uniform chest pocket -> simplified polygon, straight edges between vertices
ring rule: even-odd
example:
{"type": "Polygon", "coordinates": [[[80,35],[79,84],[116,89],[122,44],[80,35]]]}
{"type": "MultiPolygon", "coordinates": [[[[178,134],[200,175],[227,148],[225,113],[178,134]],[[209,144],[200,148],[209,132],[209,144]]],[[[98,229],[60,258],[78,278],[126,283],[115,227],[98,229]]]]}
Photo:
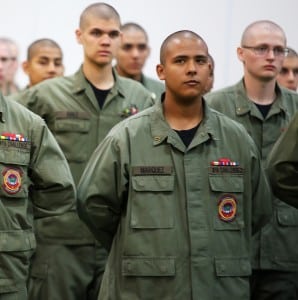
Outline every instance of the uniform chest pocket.
{"type": "Polygon", "coordinates": [[[209,182],[211,190],[211,199],[214,209],[214,220],[213,224],[215,230],[239,230],[245,227],[244,221],[243,210],[243,196],[244,186],[243,177],[241,174],[233,175],[229,174],[217,175],[209,174],[209,182]]]}
{"type": "Polygon", "coordinates": [[[55,137],[58,142],[68,161],[84,162],[88,159],[86,151],[82,151],[82,145],[88,144],[88,134],[91,127],[91,123],[90,119],[89,114],[82,112],[57,112],[55,121],[54,126],[54,131],[55,137]]]}
{"type": "Polygon", "coordinates": [[[2,199],[9,198],[28,198],[28,186],[30,181],[27,174],[28,172],[28,167],[30,159],[30,149],[20,149],[12,147],[6,148],[5,149],[1,147],[0,152],[0,185],[1,183],[0,192],[0,196],[2,199]]]}
{"type": "Polygon", "coordinates": [[[154,175],[152,176],[133,176],[132,179],[131,214],[130,224],[132,228],[145,229],[172,228],[174,225],[174,200],[173,196],[174,184],[174,175],[167,176],[163,175],[163,176],[154,175]]]}

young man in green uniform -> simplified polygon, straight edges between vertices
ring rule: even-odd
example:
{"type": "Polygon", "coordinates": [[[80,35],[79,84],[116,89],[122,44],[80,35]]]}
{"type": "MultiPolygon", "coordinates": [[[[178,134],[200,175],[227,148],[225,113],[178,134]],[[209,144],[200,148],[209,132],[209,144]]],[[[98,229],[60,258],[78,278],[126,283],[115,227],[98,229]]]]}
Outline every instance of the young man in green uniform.
{"type": "MultiPolygon", "coordinates": [[[[276,76],[281,70],[286,53],[286,35],[280,26],[268,20],[260,20],[249,25],[244,31],[241,41],[241,45],[237,50],[238,58],[243,63],[244,71],[244,76],[242,80],[233,86],[208,94],[206,98],[211,107],[242,123],[255,142],[261,155],[264,163],[270,151],[280,135],[284,131],[293,115],[298,108],[298,95],[288,90],[280,88],[276,81],[276,76]]],[[[255,253],[255,261],[252,282],[252,300],[267,299],[296,299],[298,291],[298,211],[275,198],[274,203],[274,209],[271,221],[261,232],[257,240],[261,246],[255,253]]]]}
{"type": "Polygon", "coordinates": [[[271,201],[265,197],[269,192],[256,146],[243,127],[225,116],[209,109],[202,97],[210,72],[207,44],[196,33],[184,30],[171,34],[161,45],[160,63],[157,67],[159,78],[165,81],[166,93],[154,106],[124,121],[113,128],[94,153],[81,178],[78,190],[78,213],[110,253],[107,263],[99,296],[100,300],[149,299],[178,300],[184,299],[223,299],[249,300],[249,283],[252,236],[269,220],[271,213],[271,201]]]}
{"type": "Polygon", "coordinates": [[[274,193],[281,199],[290,205],[292,205],[298,209],[298,186],[297,182],[298,174],[298,113],[296,113],[289,126],[285,132],[281,136],[273,148],[269,155],[267,165],[267,169],[270,180],[274,193]]]}
{"type": "MultiPolygon", "coordinates": [[[[84,60],[80,69],[72,76],[61,77],[47,80],[31,88],[28,92],[26,98],[22,98],[20,102],[36,113],[43,117],[62,149],[70,166],[75,183],[77,184],[89,158],[98,144],[106,135],[112,126],[125,118],[138,112],[154,103],[149,92],[140,84],[132,80],[120,77],[113,70],[112,61],[120,42],[120,18],[116,10],[108,4],[102,3],[94,3],[87,7],[81,15],[79,27],[76,31],[77,40],[84,48],[84,60]]],[[[92,234],[76,214],[72,220],[68,220],[69,236],[65,239],[60,247],[53,247],[52,251],[39,251],[34,259],[34,267],[31,272],[30,291],[31,300],[49,299],[54,300],[91,300],[96,299],[104,266],[106,252],[95,239],[92,234]]]]}
{"type": "Polygon", "coordinates": [[[0,179],[1,183],[0,196],[1,215],[0,222],[0,300],[7,300],[15,299],[20,300],[32,299],[27,295],[27,282],[31,257],[37,245],[42,241],[50,245],[57,244],[66,237],[62,221],[60,224],[61,228],[56,236],[51,236],[51,232],[55,229],[56,223],[62,216],[66,216],[76,213],[75,188],[68,164],[58,144],[42,119],[17,103],[6,100],[0,93],[0,179]]]}
{"type": "Polygon", "coordinates": [[[165,89],[163,83],[157,80],[151,78],[143,74],[143,69],[147,59],[150,54],[150,48],[148,44],[148,35],[144,28],[138,24],[130,22],[131,23],[126,23],[121,26],[121,30],[122,34],[121,44],[116,53],[116,57],[117,63],[115,68],[120,76],[126,77],[140,82],[151,92],[154,99],[160,99],[161,95],[165,89]]]}

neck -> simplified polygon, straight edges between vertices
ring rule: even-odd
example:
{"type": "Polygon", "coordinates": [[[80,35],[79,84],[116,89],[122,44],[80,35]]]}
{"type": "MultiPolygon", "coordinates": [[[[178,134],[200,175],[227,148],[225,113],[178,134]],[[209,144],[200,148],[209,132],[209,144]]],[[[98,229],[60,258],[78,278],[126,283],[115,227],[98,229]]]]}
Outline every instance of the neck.
{"type": "Polygon", "coordinates": [[[198,125],[201,121],[203,117],[203,104],[201,98],[195,100],[191,103],[184,104],[176,101],[167,96],[167,93],[164,102],[164,114],[167,121],[171,127],[176,130],[187,130],[193,128],[198,125]]]}
{"type": "Polygon", "coordinates": [[[117,72],[120,76],[128,78],[141,82],[142,73],[141,75],[141,73],[137,74],[130,74],[126,72],[121,67],[120,69],[119,65],[116,65],[116,68],[117,72]]]}
{"type": "Polygon", "coordinates": [[[263,82],[264,81],[254,80],[255,79],[245,77],[244,82],[246,90],[247,96],[253,102],[258,104],[265,105],[273,103],[276,97],[275,89],[276,83],[276,82],[275,78],[269,81],[263,82]]]}
{"type": "Polygon", "coordinates": [[[106,90],[111,89],[114,84],[114,79],[112,71],[112,66],[109,64],[101,66],[95,64],[84,62],[83,67],[83,72],[86,78],[97,88],[102,90],[106,90]]]}

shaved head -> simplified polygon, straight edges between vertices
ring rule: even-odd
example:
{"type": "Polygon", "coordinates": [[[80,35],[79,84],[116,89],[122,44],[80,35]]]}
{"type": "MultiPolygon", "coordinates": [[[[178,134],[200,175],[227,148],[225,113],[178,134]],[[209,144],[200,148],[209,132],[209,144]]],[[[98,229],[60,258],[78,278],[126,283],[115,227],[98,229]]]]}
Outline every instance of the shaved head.
{"type": "Polygon", "coordinates": [[[46,38],[42,39],[40,39],[35,41],[29,45],[27,53],[27,60],[30,60],[35,54],[37,50],[39,50],[40,47],[47,47],[56,48],[60,50],[62,57],[62,51],[60,46],[54,40],[46,38]]]}
{"type": "Polygon", "coordinates": [[[208,53],[208,48],[206,43],[201,36],[200,36],[194,32],[189,30],[181,30],[183,31],[178,31],[173,33],[166,38],[162,44],[160,50],[160,63],[163,64],[164,64],[166,55],[167,53],[168,46],[174,42],[179,40],[183,38],[184,39],[186,38],[191,39],[195,39],[199,40],[203,43],[206,48],[206,49],[208,53]]]}
{"type": "Polygon", "coordinates": [[[89,16],[93,16],[100,19],[107,20],[113,19],[118,21],[120,26],[121,21],[120,20],[120,16],[116,10],[111,6],[108,4],[102,2],[98,2],[90,5],[83,11],[80,17],[79,28],[83,29],[86,23],[89,16]]]}
{"type": "Polygon", "coordinates": [[[277,24],[271,21],[267,20],[260,20],[255,22],[254,22],[247,26],[242,35],[241,42],[241,44],[242,46],[247,44],[248,42],[255,34],[257,32],[260,30],[264,30],[270,32],[275,32],[279,31],[284,37],[284,41],[286,46],[286,36],[284,30],[277,24]]]}

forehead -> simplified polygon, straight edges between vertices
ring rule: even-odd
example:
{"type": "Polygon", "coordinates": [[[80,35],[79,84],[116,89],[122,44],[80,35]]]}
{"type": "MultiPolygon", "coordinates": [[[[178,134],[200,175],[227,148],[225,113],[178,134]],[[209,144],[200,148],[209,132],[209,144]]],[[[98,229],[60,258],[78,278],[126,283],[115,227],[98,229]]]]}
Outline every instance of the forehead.
{"type": "Polygon", "coordinates": [[[266,44],[270,45],[272,44],[285,46],[286,42],[286,40],[283,32],[278,28],[267,25],[260,25],[252,28],[250,30],[247,34],[245,39],[245,43],[249,43],[252,42],[256,44],[266,44]]]}
{"type": "Polygon", "coordinates": [[[5,55],[6,56],[10,54],[10,52],[8,46],[5,44],[0,44],[0,55],[3,56],[5,55]]]}
{"type": "Polygon", "coordinates": [[[283,66],[291,68],[294,68],[292,67],[297,68],[298,66],[298,57],[285,57],[283,64],[283,66]]]}
{"type": "Polygon", "coordinates": [[[173,38],[168,44],[166,48],[166,55],[169,56],[189,56],[206,55],[208,54],[208,50],[204,42],[201,40],[197,38],[191,37],[176,37],[178,38],[173,38]]]}
{"type": "Polygon", "coordinates": [[[62,54],[59,48],[55,47],[47,46],[41,46],[34,50],[33,54],[33,58],[36,57],[52,57],[59,58],[63,55],[62,54]]]}
{"type": "Polygon", "coordinates": [[[147,43],[147,40],[145,34],[140,30],[133,28],[131,28],[124,31],[123,30],[122,41],[124,43],[134,44],[141,43],[147,43]]]}
{"type": "Polygon", "coordinates": [[[115,30],[120,30],[120,25],[119,21],[113,18],[105,19],[97,17],[93,15],[89,15],[88,18],[86,18],[84,25],[84,29],[87,30],[94,29],[98,29],[106,31],[115,30]]]}

